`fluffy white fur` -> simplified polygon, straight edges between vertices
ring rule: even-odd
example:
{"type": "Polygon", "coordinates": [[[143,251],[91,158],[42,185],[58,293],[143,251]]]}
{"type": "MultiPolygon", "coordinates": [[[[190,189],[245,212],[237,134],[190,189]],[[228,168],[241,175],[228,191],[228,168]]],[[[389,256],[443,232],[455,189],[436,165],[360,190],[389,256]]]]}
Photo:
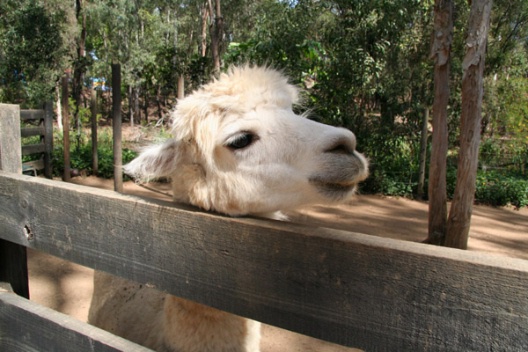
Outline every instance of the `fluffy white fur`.
{"type": "MultiPolygon", "coordinates": [[[[368,176],[367,160],[355,150],[355,137],[350,131],[321,124],[294,113],[291,106],[298,101],[298,92],[280,72],[267,68],[245,66],[231,70],[179,102],[173,114],[172,138],[165,143],[148,148],[124,168],[127,173],[139,179],[171,177],[173,186],[174,200],[232,216],[253,215],[276,217],[277,212],[315,203],[334,203],[349,199],[355,191],[356,184],[368,176]]],[[[91,323],[159,351],[198,352],[216,351],[253,352],[259,351],[260,329],[259,323],[156,291],[150,288],[102,273],[96,273],[94,295],[89,318],[91,323]]]]}

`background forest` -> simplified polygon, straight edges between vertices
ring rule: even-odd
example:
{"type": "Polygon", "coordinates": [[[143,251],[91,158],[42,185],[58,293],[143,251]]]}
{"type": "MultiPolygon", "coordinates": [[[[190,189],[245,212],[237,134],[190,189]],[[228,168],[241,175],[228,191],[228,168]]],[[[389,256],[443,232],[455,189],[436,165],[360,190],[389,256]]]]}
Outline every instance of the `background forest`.
{"type": "MultiPolygon", "coordinates": [[[[359,142],[357,147],[371,159],[371,176],[363,186],[362,192],[410,196],[427,194],[427,180],[420,182],[420,164],[425,165],[428,159],[419,156],[422,130],[430,137],[429,112],[433,102],[433,62],[430,57],[433,28],[434,1],[403,0],[357,1],[215,0],[71,0],[3,0],[0,4],[0,102],[19,104],[24,107],[38,107],[43,101],[58,100],[60,79],[65,73],[70,75],[71,91],[71,113],[77,128],[88,122],[90,89],[99,90],[101,122],[111,118],[111,63],[121,63],[122,72],[123,118],[131,124],[164,125],[179,96],[209,80],[215,72],[237,63],[266,64],[284,70],[304,92],[303,109],[309,109],[313,118],[329,124],[343,126],[355,132],[359,142]]],[[[493,7],[486,62],[482,131],[476,200],[495,205],[512,204],[519,207],[528,205],[528,183],[526,175],[528,155],[528,3],[524,0],[495,0],[493,7]]],[[[463,55],[469,5],[464,1],[455,1],[451,70],[451,96],[448,111],[449,126],[448,195],[454,190],[461,104],[460,96],[463,55]]]]}

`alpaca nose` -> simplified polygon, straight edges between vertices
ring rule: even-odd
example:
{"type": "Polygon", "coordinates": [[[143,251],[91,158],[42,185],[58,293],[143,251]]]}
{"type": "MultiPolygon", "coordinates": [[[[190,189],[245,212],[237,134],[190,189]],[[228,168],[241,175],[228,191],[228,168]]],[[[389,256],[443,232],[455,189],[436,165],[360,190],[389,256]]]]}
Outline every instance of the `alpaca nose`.
{"type": "Polygon", "coordinates": [[[356,146],[356,140],[354,134],[347,130],[342,131],[347,132],[335,137],[324,150],[324,153],[341,154],[353,154],[355,150],[356,146]]]}

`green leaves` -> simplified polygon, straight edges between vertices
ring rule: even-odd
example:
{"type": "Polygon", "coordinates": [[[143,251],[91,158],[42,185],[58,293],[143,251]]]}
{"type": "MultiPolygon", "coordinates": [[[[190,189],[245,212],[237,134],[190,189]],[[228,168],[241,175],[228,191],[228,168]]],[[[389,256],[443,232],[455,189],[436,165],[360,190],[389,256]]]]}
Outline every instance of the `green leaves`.
{"type": "Polygon", "coordinates": [[[482,171],[477,174],[477,185],[475,197],[477,202],[496,206],[514,205],[517,209],[528,205],[528,180],[520,175],[510,174],[506,174],[495,171],[490,171],[486,172],[482,171]]]}
{"type": "Polygon", "coordinates": [[[4,88],[4,94],[0,98],[7,102],[23,104],[30,106],[40,105],[43,101],[50,100],[54,85],[60,74],[65,61],[64,57],[68,51],[63,35],[65,24],[64,20],[65,14],[59,9],[51,11],[37,1],[24,1],[15,5],[8,3],[4,5],[5,16],[0,29],[0,58],[0,74],[4,88]]]}

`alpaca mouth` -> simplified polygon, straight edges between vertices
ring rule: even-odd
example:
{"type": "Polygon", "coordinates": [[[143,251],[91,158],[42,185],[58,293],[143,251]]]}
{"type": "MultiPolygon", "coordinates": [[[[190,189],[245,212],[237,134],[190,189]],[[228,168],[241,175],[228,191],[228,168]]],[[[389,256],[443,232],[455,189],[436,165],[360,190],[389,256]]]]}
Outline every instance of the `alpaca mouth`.
{"type": "Polygon", "coordinates": [[[344,197],[349,194],[354,192],[357,186],[357,182],[350,181],[338,182],[326,181],[320,178],[316,177],[309,180],[311,184],[315,186],[319,193],[323,194],[325,197],[333,199],[339,199],[344,197]]]}
{"type": "Polygon", "coordinates": [[[326,157],[320,172],[310,177],[309,182],[322,194],[326,197],[331,199],[338,200],[345,198],[355,192],[358,183],[364,180],[368,177],[368,162],[360,153],[355,153],[342,157],[326,157]]]}

